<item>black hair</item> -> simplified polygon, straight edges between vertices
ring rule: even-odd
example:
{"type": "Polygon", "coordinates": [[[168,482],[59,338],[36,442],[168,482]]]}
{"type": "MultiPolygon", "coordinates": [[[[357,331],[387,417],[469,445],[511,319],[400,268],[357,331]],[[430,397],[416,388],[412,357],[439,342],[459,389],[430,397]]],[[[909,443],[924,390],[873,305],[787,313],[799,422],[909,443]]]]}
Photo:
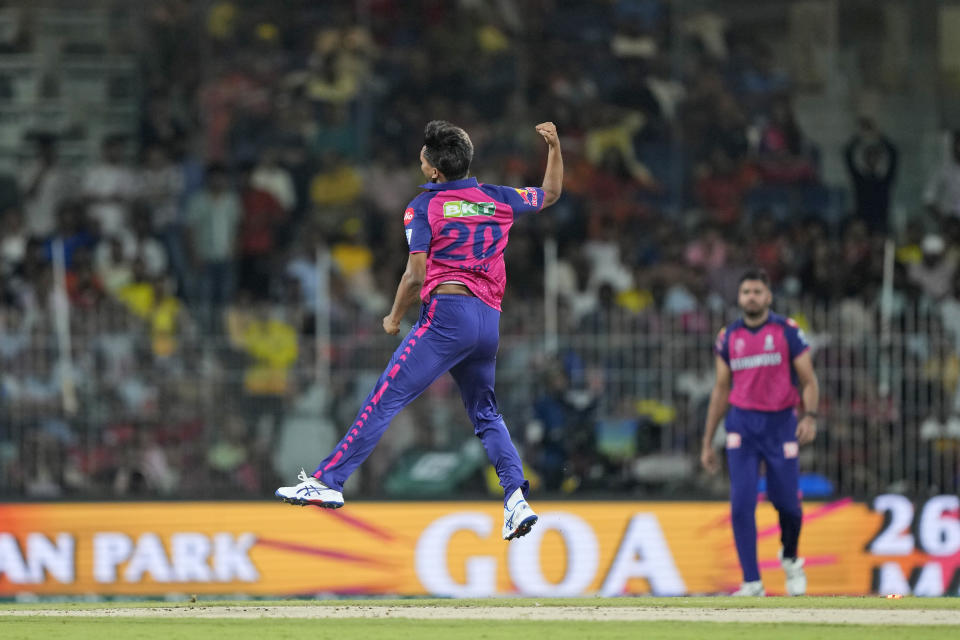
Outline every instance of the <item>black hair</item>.
{"type": "Polygon", "coordinates": [[[755,280],[763,282],[769,289],[770,283],[767,272],[761,268],[751,268],[742,274],[738,282],[738,287],[743,284],[743,282],[750,280],[755,280]]]}
{"type": "Polygon", "coordinates": [[[427,161],[441,173],[446,179],[451,181],[465,178],[469,170],[473,155],[473,145],[468,135],[463,129],[443,120],[434,120],[427,123],[424,132],[424,155],[427,161]]]}

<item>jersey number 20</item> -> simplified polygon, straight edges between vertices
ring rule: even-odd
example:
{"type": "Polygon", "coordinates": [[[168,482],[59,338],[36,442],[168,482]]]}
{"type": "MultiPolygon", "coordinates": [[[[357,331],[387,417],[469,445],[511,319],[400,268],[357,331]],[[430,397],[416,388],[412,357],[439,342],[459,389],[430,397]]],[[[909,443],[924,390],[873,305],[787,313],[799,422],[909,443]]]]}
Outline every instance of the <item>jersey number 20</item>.
{"type": "MultiPolygon", "coordinates": [[[[495,252],[498,244],[502,237],[502,232],[498,223],[487,221],[476,225],[473,232],[472,253],[475,260],[483,260],[492,256],[495,252]],[[491,233],[490,244],[486,243],[486,232],[488,228],[491,233]]],[[[456,252],[470,240],[471,233],[469,228],[465,223],[457,221],[447,222],[439,233],[444,236],[449,236],[455,233],[457,237],[451,244],[437,251],[434,257],[443,260],[465,260],[467,257],[465,253],[456,252]]]]}

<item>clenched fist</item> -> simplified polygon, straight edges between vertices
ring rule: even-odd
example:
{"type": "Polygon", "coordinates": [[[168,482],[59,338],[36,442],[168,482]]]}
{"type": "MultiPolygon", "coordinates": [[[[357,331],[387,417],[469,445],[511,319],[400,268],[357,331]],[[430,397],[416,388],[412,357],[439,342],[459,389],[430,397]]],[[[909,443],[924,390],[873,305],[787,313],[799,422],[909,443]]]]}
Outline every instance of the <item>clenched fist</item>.
{"type": "Polygon", "coordinates": [[[384,317],[382,322],[385,333],[392,335],[398,335],[400,328],[400,322],[389,315],[384,317]]]}
{"type": "Polygon", "coordinates": [[[556,127],[553,122],[545,122],[536,125],[535,129],[543,138],[550,148],[559,146],[559,140],[556,127]]]}

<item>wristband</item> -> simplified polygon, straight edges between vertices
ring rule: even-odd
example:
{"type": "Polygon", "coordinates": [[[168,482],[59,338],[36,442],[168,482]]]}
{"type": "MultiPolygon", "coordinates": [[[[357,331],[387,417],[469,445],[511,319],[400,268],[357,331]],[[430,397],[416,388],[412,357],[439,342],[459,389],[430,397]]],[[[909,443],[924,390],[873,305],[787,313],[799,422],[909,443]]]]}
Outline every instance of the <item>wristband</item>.
{"type": "Polygon", "coordinates": [[[805,411],[803,417],[810,417],[815,419],[819,419],[819,414],[815,411],[807,411],[806,413],[805,411]]]}

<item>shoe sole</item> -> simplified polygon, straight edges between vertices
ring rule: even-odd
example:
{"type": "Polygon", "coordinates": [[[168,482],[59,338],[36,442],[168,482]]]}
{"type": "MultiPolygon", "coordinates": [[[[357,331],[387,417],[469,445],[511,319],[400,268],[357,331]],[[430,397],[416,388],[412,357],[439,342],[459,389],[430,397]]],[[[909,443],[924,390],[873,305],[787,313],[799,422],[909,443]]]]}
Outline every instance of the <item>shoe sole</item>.
{"type": "Polygon", "coordinates": [[[343,506],[344,502],[319,502],[298,498],[293,498],[281,496],[279,493],[275,493],[276,497],[280,498],[281,502],[297,506],[314,506],[329,509],[337,509],[343,506]]]}
{"type": "Polygon", "coordinates": [[[507,541],[524,536],[529,533],[533,526],[535,525],[539,518],[538,516],[534,515],[528,517],[522,521],[514,531],[505,539],[507,541]]]}

